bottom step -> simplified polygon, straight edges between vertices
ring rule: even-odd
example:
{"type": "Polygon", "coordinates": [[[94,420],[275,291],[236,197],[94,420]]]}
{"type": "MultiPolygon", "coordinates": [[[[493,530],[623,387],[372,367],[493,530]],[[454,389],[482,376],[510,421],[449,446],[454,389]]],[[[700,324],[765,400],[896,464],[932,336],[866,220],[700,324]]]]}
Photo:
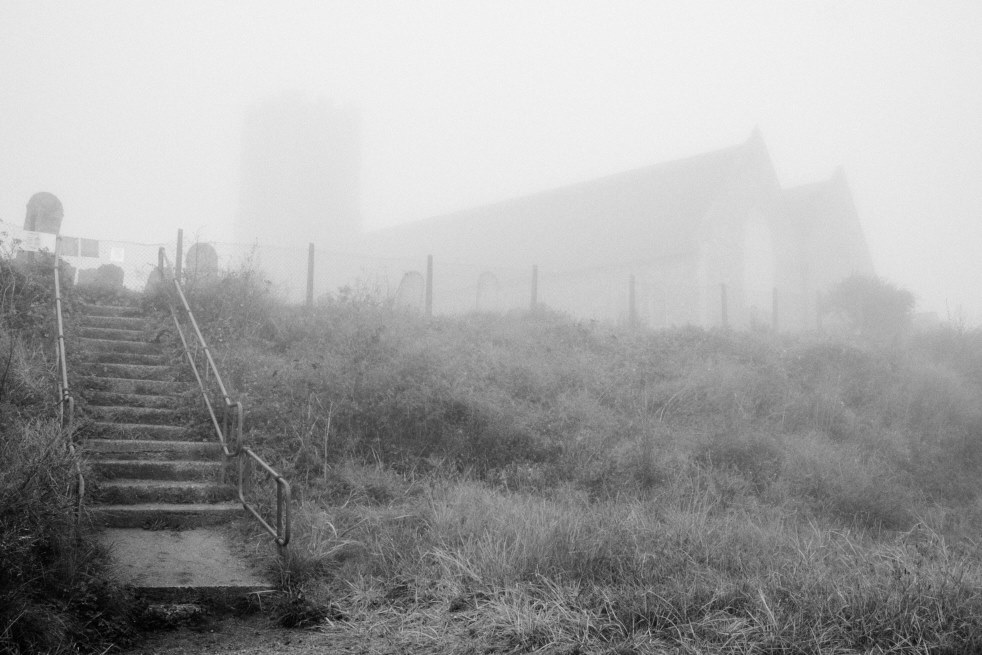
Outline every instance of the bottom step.
{"type": "Polygon", "coordinates": [[[132,588],[141,596],[152,600],[190,602],[197,600],[228,602],[252,594],[271,591],[275,587],[232,551],[225,535],[216,528],[199,528],[185,531],[158,531],[135,529],[107,529],[100,534],[100,541],[110,549],[112,571],[119,582],[132,588]]]}
{"type": "Polygon", "coordinates": [[[179,504],[146,503],[140,504],[91,505],[87,508],[94,524],[110,528],[178,529],[223,524],[243,516],[244,510],[240,503],[219,503],[179,504]]]}

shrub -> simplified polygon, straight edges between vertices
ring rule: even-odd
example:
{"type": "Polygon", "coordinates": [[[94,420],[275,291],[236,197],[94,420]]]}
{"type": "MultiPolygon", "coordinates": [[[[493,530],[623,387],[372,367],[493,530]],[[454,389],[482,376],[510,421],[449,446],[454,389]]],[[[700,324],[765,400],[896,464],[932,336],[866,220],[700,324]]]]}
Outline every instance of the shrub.
{"type": "Polygon", "coordinates": [[[825,298],[824,309],[827,313],[838,314],[846,320],[854,330],[866,336],[881,340],[894,339],[906,333],[910,326],[914,304],[914,297],[912,293],[878,278],[854,275],[839,283],[825,298]]]}

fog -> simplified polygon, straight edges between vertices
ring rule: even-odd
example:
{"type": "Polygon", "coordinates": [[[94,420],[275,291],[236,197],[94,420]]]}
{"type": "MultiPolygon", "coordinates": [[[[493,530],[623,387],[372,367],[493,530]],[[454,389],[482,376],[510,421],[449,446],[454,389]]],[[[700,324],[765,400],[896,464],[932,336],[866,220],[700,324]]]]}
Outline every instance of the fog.
{"type": "Polygon", "coordinates": [[[361,116],[360,211],[367,227],[390,225],[743,142],[759,126],[784,186],[827,179],[840,164],[846,172],[878,273],[916,293],[919,309],[977,324],[982,320],[982,259],[977,254],[982,235],[982,2],[937,2],[240,2],[54,2],[3,0],[0,4],[0,220],[21,225],[28,197],[41,189],[56,194],[66,207],[63,232],[86,237],[169,243],[178,227],[215,240],[229,239],[239,205],[241,134],[250,106],[284,93],[336,102],[361,116]]]}

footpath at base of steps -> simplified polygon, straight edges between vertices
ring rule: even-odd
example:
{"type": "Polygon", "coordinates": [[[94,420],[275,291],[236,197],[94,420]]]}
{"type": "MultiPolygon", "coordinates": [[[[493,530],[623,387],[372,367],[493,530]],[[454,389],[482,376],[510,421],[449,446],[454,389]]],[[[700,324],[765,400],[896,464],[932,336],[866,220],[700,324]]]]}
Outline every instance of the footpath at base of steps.
{"type": "Polygon", "coordinates": [[[226,533],[220,529],[212,527],[200,527],[183,530],[158,530],[107,528],[100,535],[100,541],[112,552],[112,570],[120,582],[139,591],[141,596],[156,602],[211,602],[227,605],[246,595],[267,592],[273,589],[268,580],[259,575],[241,558],[232,551],[226,533]]]}
{"type": "Polygon", "coordinates": [[[157,338],[165,326],[158,326],[137,307],[106,304],[83,304],[77,320],[80,334],[80,390],[86,413],[80,423],[81,451],[90,464],[86,504],[95,523],[103,527],[99,540],[110,549],[113,569],[120,582],[134,589],[140,596],[155,602],[202,602],[230,606],[245,596],[271,591],[274,587],[231,548],[225,524],[246,515],[233,487],[224,479],[226,463],[215,435],[200,432],[179,409],[197,390],[182,382],[178,367],[187,365],[177,353],[168,352],[157,338]]]}

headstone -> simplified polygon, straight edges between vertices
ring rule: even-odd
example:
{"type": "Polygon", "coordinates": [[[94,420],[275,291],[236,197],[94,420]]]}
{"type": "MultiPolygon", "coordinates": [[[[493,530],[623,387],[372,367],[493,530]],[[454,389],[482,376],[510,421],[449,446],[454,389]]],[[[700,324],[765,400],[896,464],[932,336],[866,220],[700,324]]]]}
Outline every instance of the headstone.
{"type": "Polygon", "coordinates": [[[416,271],[411,271],[404,274],[397,291],[394,303],[396,308],[405,309],[413,311],[422,311],[424,302],[425,288],[425,281],[423,275],[416,271]]]}
{"type": "Polygon", "coordinates": [[[51,193],[45,192],[40,192],[33,195],[28,202],[24,225],[25,230],[55,234],[59,233],[64,215],[63,207],[59,199],[51,193]]]}
{"type": "Polygon", "coordinates": [[[218,272],[218,256],[213,246],[207,243],[203,243],[199,242],[192,245],[185,254],[184,262],[185,274],[188,280],[205,279],[215,277],[218,272]]]}

